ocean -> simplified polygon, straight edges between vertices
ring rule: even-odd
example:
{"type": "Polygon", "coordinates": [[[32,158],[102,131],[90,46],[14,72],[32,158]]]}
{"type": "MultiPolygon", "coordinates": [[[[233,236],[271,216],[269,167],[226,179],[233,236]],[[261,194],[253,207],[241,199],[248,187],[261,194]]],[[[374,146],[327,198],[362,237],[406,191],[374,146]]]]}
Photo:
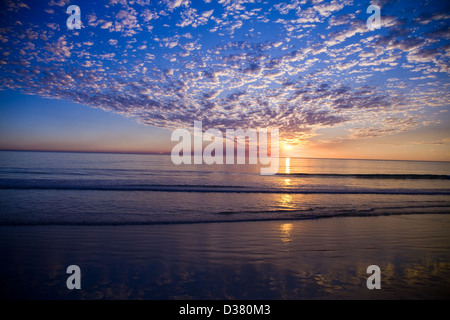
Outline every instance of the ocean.
{"type": "MultiPolygon", "coordinates": [[[[251,165],[173,165],[169,156],[157,155],[33,152],[4,152],[0,153],[0,296],[4,300],[139,300],[225,300],[394,299],[448,299],[450,295],[450,185],[448,162],[437,162],[282,158],[279,174],[261,177],[259,167],[251,165]],[[379,266],[381,289],[369,289],[367,267],[374,265],[379,266]],[[81,289],[69,288],[67,267],[79,266],[81,289]]],[[[164,312],[171,314],[178,312],[175,307],[164,305],[164,312]]]]}
{"type": "Polygon", "coordinates": [[[307,219],[340,216],[370,216],[417,213],[450,213],[450,162],[441,162],[360,160],[281,158],[279,174],[261,177],[258,165],[173,165],[169,155],[156,155],[36,152],[4,152],[0,153],[0,225],[116,225],[216,222],[307,219]]]}

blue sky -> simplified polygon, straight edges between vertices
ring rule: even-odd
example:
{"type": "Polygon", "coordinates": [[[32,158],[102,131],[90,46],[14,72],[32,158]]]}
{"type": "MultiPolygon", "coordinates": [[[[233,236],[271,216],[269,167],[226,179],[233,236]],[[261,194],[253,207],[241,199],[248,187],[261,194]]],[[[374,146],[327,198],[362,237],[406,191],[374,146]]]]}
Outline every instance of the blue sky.
{"type": "Polygon", "coordinates": [[[140,152],[170,152],[170,131],[179,128],[191,128],[194,121],[202,120],[205,128],[279,128],[282,142],[294,146],[291,153],[298,156],[450,160],[449,105],[450,7],[442,1],[329,1],[187,0],[17,1],[2,1],[0,15],[0,149],[29,149],[140,152]],[[66,25],[68,5],[78,5],[81,10],[82,29],[69,30],[66,25]],[[366,11],[371,3],[381,7],[381,28],[370,31],[365,22],[371,16],[366,11]]]}
{"type": "Polygon", "coordinates": [[[92,108],[71,102],[18,94],[14,91],[6,90],[0,93],[0,100],[2,104],[0,123],[0,144],[5,146],[5,149],[14,150],[78,151],[99,152],[134,152],[163,153],[167,152],[167,146],[170,141],[170,130],[157,128],[136,122],[134,118],[128,118],[114,113],[92,108]]]}

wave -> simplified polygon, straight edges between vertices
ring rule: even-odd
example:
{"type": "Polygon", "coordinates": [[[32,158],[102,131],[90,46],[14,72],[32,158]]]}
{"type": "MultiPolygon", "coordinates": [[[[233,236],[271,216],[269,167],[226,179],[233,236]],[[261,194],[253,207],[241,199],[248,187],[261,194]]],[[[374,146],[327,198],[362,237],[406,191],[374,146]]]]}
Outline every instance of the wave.
{"type": "Polygon", "coordinates": [[[450,195],[450,189],[414,189],[362,188],[352,188],[348,187],[334,188],[314,188],[310,187],[296,188],[268,188],[237,186],[215,185],[182,185],[142,184],[112,184],[104,183],[94,184],[90,181],[86,183],[66,181],[42,181],[36,182],[24,180],[20,181],[15,180],[11,181],[4,180],[0,182],[0,190],[61,190],[84,191],[121,191],[126,192],[130,191],[139,192],[163,192],[186,193],[250,193],[273,194],[374,194],[397,195],[450,195]]]}
{"type": "Polygon", "coordinates": [[[301,177],[333,178],[346,178],[369,179],[384,179],[407,180],[450,180],[450,175],[423,174],[333,174],[323,173],[325,174],[317,173],[311,173],[313,174],[305,173],[279,173],[276,175],[282,176],[301,177]]]}
{"type": "Polygon", "coordinates": [[[290,216],[282,217],[278,216],[270,217],[258,217],[252,218],[248,217],[242,218],[220,219],[188,220],[160,221],[136,221],[130,220],[126,221],[122,220],[118,221],[0,221],[0,227],[15,226],[140,226],[163,225],[184,225],[193,224],[216,223],[260,222],[271,221],[291,221],[316,220],[329,218],[372,217],[390,216],[411,215],[427,215],[432,214],[445,215],[450,214],[450,212],[437,211],[429,209],[429,211],[415,212],[414,213],[398,212],[393,211],[389,212],[373,213],[367,210],[367,212],[337,213],[322,215],[314,214],[302,216],[290,216]]]}

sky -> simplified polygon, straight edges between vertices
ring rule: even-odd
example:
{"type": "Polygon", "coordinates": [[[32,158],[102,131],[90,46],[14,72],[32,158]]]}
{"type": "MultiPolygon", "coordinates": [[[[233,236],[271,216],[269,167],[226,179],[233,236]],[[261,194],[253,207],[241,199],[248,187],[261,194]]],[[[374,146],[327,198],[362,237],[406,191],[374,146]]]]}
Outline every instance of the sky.
{"type": "Polygon", "coordinates": [[[283,155],[305,157],[413,160],[450,160],[450,143],[449,114],[450,6],[444,1],[352,1],[290,0],[286,1],[238,0],[44,0],[1,0],[0,8],[0,150],[29,150],[169,153],[176,143],[170,140],[173,130],[193,127],[194,121],[202,121],[204,129],[238,129],[279,128],[283,155]],[[66,23],[71,14],[66,12],[70,4],[80,7],[81,29],[69,29],[66,23]],[[368,28],[367,21],[373,13],[366,10],[371,4],[379,6],[381,15],[379,28],[368,28]]]}

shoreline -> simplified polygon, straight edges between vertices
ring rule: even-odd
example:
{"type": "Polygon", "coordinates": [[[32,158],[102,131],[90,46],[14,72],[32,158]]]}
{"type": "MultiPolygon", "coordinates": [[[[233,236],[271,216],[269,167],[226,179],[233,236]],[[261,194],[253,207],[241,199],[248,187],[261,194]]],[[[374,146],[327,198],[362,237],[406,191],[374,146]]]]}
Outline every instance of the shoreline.
{"type": "Polygon", "coordinates": [[[104,226],[1,226],[0,246],[4,263],[1,267],[2,283],[0,295],[7,300],[49,299],[90,300],[142,299],[159,300],[236,300],[249,299],[255,300],[350,299],[449,299],[450,292],[450,216],[445,214],[404,214],[399,215],[368,217],[341,217],[337,219],[309,219],[299,220],[179,224],[104,226]],[[80,265],[82,290],[70,290],[66,288],[66,268],[70,265],[80,265]],[[367,275],[366,268],[370,265],[378,265],[381,270],[381,290],[369,290],[366,286],[367,275]]]}

